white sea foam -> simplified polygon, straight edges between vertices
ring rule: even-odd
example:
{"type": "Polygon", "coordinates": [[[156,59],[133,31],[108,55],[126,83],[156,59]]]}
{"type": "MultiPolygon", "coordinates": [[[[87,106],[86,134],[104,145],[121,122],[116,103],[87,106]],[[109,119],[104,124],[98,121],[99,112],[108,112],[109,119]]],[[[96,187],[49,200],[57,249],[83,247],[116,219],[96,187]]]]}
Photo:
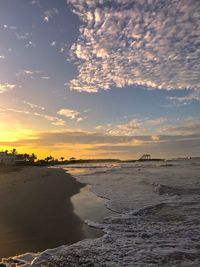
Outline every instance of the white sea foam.
{"type": "MultiPolygon", "coordinates": [[[[93,191],[97,195],[103,197],[108,208],[115,212],[115,215],[105,218],[102,223],[87,222],[94,227],[103,229],[106,233],[103,237],[93,240],[85,240],[70,246],[63,246],[52,250],[48,250],[38,255],[26,254],[6,261],[9,267],[14,260],[16,265],[25,266],[70,266],[120,267],[124,266],[137,267],[154,266],[161,267],[174,266],[179,267],[200,266],[200,248],[199,244],[200,236],[200,164],[199,160],[189,160],[187,161],[157,162],[113,164],[102,164],[95,167],[91,165],[81,165],[82,172],[74,174],[77,180],[91,185],[93,191]]],[[[69,173],[71,166],[67,166],[69,173]]]]}

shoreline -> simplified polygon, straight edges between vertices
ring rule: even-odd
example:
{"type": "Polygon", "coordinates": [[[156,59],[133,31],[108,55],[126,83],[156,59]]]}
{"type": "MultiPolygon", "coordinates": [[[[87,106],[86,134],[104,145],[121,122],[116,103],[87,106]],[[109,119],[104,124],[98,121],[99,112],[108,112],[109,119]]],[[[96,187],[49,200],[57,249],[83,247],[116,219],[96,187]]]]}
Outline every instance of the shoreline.
{"type": "Polygon", "coordinates": [[[102,235],[99,230],[93,229],[86,226],[82,220],[74,212],[74,208],[71,202],[71,197],[80,192],[86,185],[79,182],[69,174],[60,168],[34,167],[24,167],[15,172],[0,173],[0,196],[3,200],[0,204],[0,211],[1,215],[0,226],[0,259],[22,254],[28,252],[32,252],[36,253],[50,248],[54,248],[63,245],[70,245],[86,238],[91,238],[98,237],[102,235]],[[87,231],[83,230],[87,227],[87,231]],[[88,234],[85,237],[85,232],[88,234]]]}
{"type": "Polygon", "coordinates": [[[137,165],[125,168],[111,169],[107,172],[96,172],[96,174],[76,176],[77,180],[91,186],[96,195],[100,195],[111,200],[109,206],[120,213],[105,218],[99,223],[87,222],[93,227],[100,229],[104,232],[103,236],[99,238],[82,240],[69,246],[61,246],[54,249],[48,249],[38,254],[29,253],[3,260],[2,267],[21,266],[25,267],[32,266],[36,267],[43,266],[94,266],[98,267],[107,266],[118,266],[122,267],[143,266],[161,267],[171,266],[175,267],[182,266],[199,266],[200,261],[199,244],[200,233],[199,229],[200,221],[200,204],[199,200],[200,184],[199,180],[200,162],[196,161],[189,164],[184,163],[168,165],[164,166],[155,164],[153,168],[143,164],[139,172],[137,165]]]}

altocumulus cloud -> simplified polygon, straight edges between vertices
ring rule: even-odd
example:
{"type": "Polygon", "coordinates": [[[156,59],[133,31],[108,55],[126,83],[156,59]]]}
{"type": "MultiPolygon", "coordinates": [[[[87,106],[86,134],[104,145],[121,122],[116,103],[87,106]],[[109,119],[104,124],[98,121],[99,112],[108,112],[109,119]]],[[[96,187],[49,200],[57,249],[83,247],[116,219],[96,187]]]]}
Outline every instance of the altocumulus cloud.
{"type": "Polygon", "coordinates": [[[55,16],[59,14],[59,13],[58,9],[54,8],[53,8],[46,10],[44,13],[43,19],[45,22],[49,22],[49,20],[53,18],[55,16]]]}
{"type": "Polygon", "coordinates": [[[13,89],[17,86],[16,85],[7,83],[0,83],[0,94],[3,93],[4,93],[13,89]]]}
{"type": "Polygon", "coordinates": [[[194,90],[187,95],[186,96],[178,97],[174,96],[176,97],[168,97],[168,98],[174,105],[178,105],[178,106],[190,104],[193,101],[200,101],[200,90],[196,90],[198,89],[194,90]]]}
{"type": "Polygon", "coordinates": [[[120,87],[131,85],[143,85],[149,87],[168,90],[185,88],[190,89],[200,89],[200,79],[199,75],[200,63],[199,35],[200,31],[200,2],[195,0],[128,0],[68,0],[68,3],[81,20],[80,33],[77,41],[71,48],[71,55],[78,65],[79,74],[75,79],[71,80],[69,85],[71,89],[80,91],[95,92],[101,89],[107,90],[113,86],[120,87]]]}
{"type": "MultiPolygon", "coordinates": [[[[57,117],[48,115],[49,114],[43,114],[36,112],[30,112],[30,111],[15,109],[9,108],[7,109],[0,109],[0,112],[11,112],[15,113],[22,114],[30,116],[39,117],[48,121],[52,123],[50,124],[57,126],[61,126],[65,125],[65,121],[57,117]]],[[[28,103],[30,107],[30,104],[31,104],[33,108],[33,105],[33,104],[27,102],[24,102],[27,104],[28,103]]],[[[35,105],[34,105],[35,108],[37,106],[35,105]]],[[[38,105],[37,107],[39,107],[38,105]]]]}
{"type": "Polygon", "coordinates": [[[71,109],[62,109],[58,111],[57,114],[60,115],[67,117],[71,119],[75,119],[79,114],[79,112],[71,109]]]}
{"type": "Polygon", "coordinates": [[[183,137],[185,136],[198,135],[200,131],[200,117],[194,117],[176,118],[158,117],[160,118],[147,119],[149,118],[139,119],[136,118],[124,123],[113,125],[104,125],[106,126],[101,125],[96,127],[96,130],[101,131],[105,133],[110,136],[121,136],[130,137],[137,136],[135,137],[142,136],[151,136],[151,140],[155,141],[159,141],[159,136],[169,136],[171,135],[183,137]]]}
{"type": "Polygon", "coordinates": [[[73,120],[76,119],[78,123],[79,122],[84,120],[88,117],[82,117],[80,116],[80,112],[77,111],[72,109],[62,109],[58,111],[57,114],[63,116],[64,116],[73,120]]]}

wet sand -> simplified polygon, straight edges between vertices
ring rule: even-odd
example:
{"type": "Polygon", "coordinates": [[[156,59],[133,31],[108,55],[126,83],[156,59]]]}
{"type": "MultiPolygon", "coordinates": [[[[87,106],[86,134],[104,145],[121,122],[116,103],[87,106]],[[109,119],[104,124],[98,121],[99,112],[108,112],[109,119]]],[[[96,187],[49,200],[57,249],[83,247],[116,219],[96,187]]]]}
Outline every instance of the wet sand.
{"type": "Polygon", "coordinates": [[[16,170],[6,173],[5,171],[0,173],[0,258],[18,255],[27,252],[37,252],[42,251],[48,248],[53,248],[65,244],[71,244],[86,238],[90,238],[97,237],[103,234],[99,231],[88,227],[87,231],[83,230],[86,227],[83,222],[73,211],[73,206],[70,199],[73,195],[79,192],[84,185],[78,182],[71,176],[61,169],[48,168],[44,167],[27,167],[20,170],[16,170]]]}

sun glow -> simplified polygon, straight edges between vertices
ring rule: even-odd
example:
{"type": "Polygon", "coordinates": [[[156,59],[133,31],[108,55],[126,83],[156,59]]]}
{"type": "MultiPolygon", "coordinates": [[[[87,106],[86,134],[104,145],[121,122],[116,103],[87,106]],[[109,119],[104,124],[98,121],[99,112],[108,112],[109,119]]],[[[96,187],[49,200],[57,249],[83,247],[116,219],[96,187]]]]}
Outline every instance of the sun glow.
{"type": "Polygon", "coordinates": [[[30,129],[27,129],[19,125],[20,124],[14,125],[11,122],[10,124],[0,123],[0,141],[3,142],[15,142],[19,140],[26,139],[34,139],[34,131],[30,129]]]}

